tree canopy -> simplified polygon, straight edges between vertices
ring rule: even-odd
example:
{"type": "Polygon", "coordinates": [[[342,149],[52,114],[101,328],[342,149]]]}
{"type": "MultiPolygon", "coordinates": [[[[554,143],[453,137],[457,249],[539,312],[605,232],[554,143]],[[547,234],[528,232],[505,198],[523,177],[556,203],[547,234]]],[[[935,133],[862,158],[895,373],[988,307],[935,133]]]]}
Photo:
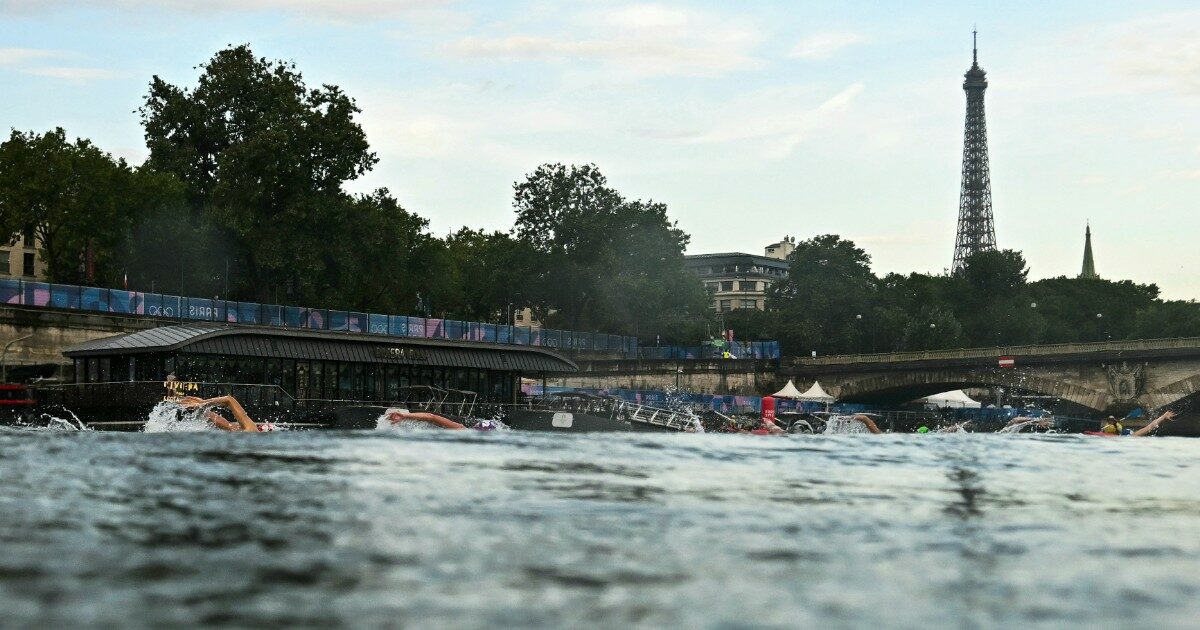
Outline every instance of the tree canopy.
{"type": "Polygon", "coordinates": [[[869,254],[848,239],[827,233],[798,243],[789,260],[789,276],[770,286],[766,309],[714,313],[701,281],[683,266],[689,238],[661,202],[627,198],[593,165],[542,164],[513,184],[513,225],[507,230],[487,231],[465,226],[439,238],[429,233],[427,220],[405,209],[387,188],[353,195],[344,186],[376,165],[354,99],[332,84],[310,87],[293,63],[259,58],[245,44],[221,50],[200,67],[196,85],[182,88],[154,76],[140,113],[150,158],[135,169],[84,139],[69,140],[63,128],[42,133],[15,131],[0,146],[0,234],[35,233],[52,281],[118,285],[127,274],[132,288],[329,308],[507,322],[515,310],[529,307],[546,326],[657,338],[666,343],[697,343],[718,319],[740,339],[779,339],[786,354],[866,352],[1200,335],[1200,309],[1193,303],[1162,300],[1155,284],[1059,277],[1031,282],[1023,255],[1010,250],[975,253],[956,274],[873,274],[869,254]]]}
{"type": "MultiPolygon", "coordinates": [[[[272,286],[286,285],[296,299],[317,299],[317,287],[303,279],[335,275],[336,252],[342,245],[330,238],[344,222],[360,220],[390,229],[411,223],[366,215],[376,212],[404,212],[395,202],[379,202],[385,190],[354,202],[342,189],[343,184],[367,172],[378,161],[355,117],[360,111],[353,100],[333,84],[309,89],[294,64],[256,57],[246,44],[222,50],[200,68],[201,74],[195,88],[177,87],[155,76],[140,112],[150,153],[148,168],[176,176],[184,185],[194,213],[216,228],[232,248],[234,274],[230,283],[232,296],[269,300],[272,286]]],[[[393,243],[403,241],[409,234],[379,234],[379,239],[393,243]]]]}

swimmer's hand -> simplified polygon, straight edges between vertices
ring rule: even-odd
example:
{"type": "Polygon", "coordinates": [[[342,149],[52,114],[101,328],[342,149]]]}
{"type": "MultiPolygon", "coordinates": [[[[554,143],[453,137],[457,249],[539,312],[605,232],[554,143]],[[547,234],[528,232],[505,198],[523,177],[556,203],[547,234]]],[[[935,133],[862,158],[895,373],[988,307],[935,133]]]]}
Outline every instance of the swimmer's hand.
{"type": "Polygon", "coordinates": [[[1153,424],[1157,425],[1174,419],[1178,415],[1172,411],[1166,411],[1153,421],[1152,425],[1153,424]]]}
{"type": "Polygon", "coordinates": [[[398,423],[407,419],[413,419],[414,414],[411,412],[406,412],[394,411],[389,413],[389,420],[394,424],[398,423]]]}
{"type": "Polygon", "coordinates": [[[186,396],[177,401],[181,406],[189,408],[193,408],[201,405],[205,402],[201,399],[193,396],[186,396]]]}

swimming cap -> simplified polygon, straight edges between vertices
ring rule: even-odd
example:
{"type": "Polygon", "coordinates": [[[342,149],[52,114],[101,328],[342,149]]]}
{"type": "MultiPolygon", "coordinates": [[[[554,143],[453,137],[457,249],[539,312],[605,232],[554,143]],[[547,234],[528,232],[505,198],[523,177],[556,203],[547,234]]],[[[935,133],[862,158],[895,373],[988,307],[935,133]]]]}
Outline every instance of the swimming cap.
{"type": "Polygon", "coordinates": [[[264,423],[258,424],[256,426],[258,432],[271,432],[276,430],[275,424],[268,422],[264,423]]]}
{"type": "Polygon", "coordinates": [[[919,433],[927,433],[931,430],[926,426],[922,426],[918,428],[916,432],[919,433]]]}
{"type": "Polygon", "coordinates": [[[492,420],[481,420],[473,426],[474,429],[482,431],[486,431],[495,430],[499,428],[498,423],[492,420]]]}

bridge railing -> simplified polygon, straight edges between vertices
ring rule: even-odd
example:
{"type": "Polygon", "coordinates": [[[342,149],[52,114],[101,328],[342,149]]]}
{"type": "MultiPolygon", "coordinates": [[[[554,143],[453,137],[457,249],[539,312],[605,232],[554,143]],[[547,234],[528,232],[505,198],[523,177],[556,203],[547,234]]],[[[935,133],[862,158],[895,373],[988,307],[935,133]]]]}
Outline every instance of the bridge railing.
{"type": "Polygon", "coordinates": [[[793,360],[793,365],[806,366],[837,365],[851,363],[890,363],[911,361],[957,359],[993,359],[1006,356],[1019,357],[1130,351],[1145,351],[1175,349],[1200,349],[1200,337],[1094,342],[1077,342],[1037,345],[1004,346],[947,350],[911,351],[889,353],[832,355],[811,358],[801,357],[793,360]]]}
{"type": "Polygon", "coordinates": [[[379,314],[190,297],[3,278],[0,282],[0,305],[24,306],[143,317],[177,321],[204,321],[236,324],[373,334],[395,337],[433,338],[543,347],[572,352],[613,354],[633,358],[638,356],[638,341],[636,337],[596,333],[534,328],[448,319],[379,314]]]}

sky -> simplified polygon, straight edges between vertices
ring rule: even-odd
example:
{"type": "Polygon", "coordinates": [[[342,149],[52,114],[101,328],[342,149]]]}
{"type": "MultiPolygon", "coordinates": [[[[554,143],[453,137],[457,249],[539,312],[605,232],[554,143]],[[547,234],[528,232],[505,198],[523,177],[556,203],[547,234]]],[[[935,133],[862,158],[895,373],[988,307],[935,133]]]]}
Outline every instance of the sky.
{"type": "Polygon", "coordinates": [[[136,164],[147,156],[136,111],[154,74],[183,87],[195,85],[198,65],[227,45],[249,43],[258,55],[295,62],[309,84],[336,83],[356,99],[379,165],[348,187],[355,193],[386,187],[438,235],[466,226],[506,231],[513,224],[512,184],[544,162],[595,163],[626,197],[661,201],[691,238],[689,253],[753,252],[789,234],[799,239],[835,232],[867,250],[875,273],[943,272],[951,263],[959,195],[965,99],[961,84],[971,60],[971,30],[979,28],[979,63],[988,72],[987,117],[997,245],[1025,253],[1033,279],[1080,273],[1085,223],[1092,226],[1097,270],[1102,277],[1158,284],[1167,298],[1200,298],[1200,6],[1194,1],[815,1],[665,2],[506,0],[0,0],[0,127],[42,131],[58,126],[136,164]]]}

